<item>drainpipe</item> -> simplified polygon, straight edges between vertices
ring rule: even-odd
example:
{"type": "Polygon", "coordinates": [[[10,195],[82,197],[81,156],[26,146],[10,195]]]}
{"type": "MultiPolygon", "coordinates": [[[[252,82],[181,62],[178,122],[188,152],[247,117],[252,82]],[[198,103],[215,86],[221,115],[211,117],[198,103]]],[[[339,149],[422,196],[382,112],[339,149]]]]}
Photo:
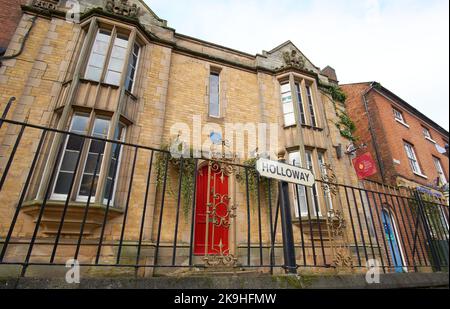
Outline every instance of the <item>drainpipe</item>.
{"type": "Polygon", "coordinates": [[[27,41],[32,29],[33,29],[34,26],[37,18],[37,16],[33,16],[31,20],[31,25],[29,29],[23,38],[23,40],[20,49],[16,54],[8,56],[1,56],[0,59],[0,69],[2,66],[2,61],[14,59],[20,56],[23,52],[25,44],[27,41]]]}
{"type": "Polygon", "coordinates": [[[378,148],[378,145],[375,132],[374,132],[372,119],[370,114],[369,112],[368,101],[366,95],[374,88],[372,82],[368,90],[364,92],[362,96],[365,109],[368,119],[369,125],[369,129],[372,139],[372,144],[374,147],[377,160],[383,182],[385,181],[385,173],[383,164],[381,159],[381,155],[378,148]]]}

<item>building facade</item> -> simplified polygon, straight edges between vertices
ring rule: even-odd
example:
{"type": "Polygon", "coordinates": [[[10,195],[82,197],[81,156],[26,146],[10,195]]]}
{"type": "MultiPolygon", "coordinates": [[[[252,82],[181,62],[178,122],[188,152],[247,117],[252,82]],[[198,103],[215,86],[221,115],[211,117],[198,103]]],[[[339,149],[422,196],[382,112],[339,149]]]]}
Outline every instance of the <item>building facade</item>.
{"type": "Polygon", "coordinates": [[[0,6],[2,9],[0,13],[0,29],[2,29],[0,36],[0,56],[5,52],[18,25],[20,21],[22,13],[21,9],[21,5],[27,2],[24,0],[0,0],[0,6]]]}
{"type": "Polygon", "coordinates": [[[357,126],[357,133],[361,138],[361,142],[367,144],[369,150],[377,162],[379,172],[371,179],[381,183],[385,183],[395,186],[403,186],[422,189],[443,198],[443,193],[448,192],[449,162],[448,152],[449,138],[448,132],[392,92],[377,83],[360,83],[358,84],[342,85],[343,91],[348,95],[347,108],[349,115],[354,119],[357,126]]]}
{"type": "MultiPolygon", "coordinates": [[[[22,15],[5,55],[12,57],[3,61],[0,70],[0,100],[2,111],[11,97],[16,98],[0,131],[0,168],[2,175],[0,186],[0,263],[20,264],[26,268],[41,263],[65,265],[67,259],[74,258],[87,267],[114,265],[141,271],[143,275],[186,268],[225,266],[267,270],[283,265],[284,235],[281,230],[279,199],[289,199],[296,264],[305,269],[331,270],[335,267],[367,267],[360,252],[367,251],[370,243],[373,252],[371,228],[382,234],[380,217],[375,226],[368,224],[367,197],[363,196],[349,156],[343,152],[350,139],[338,127],[345,108],[344,100],[339,98],[336,72],[329,66],[322,70],[316,66],[290,41],[255,56],[178,33],[141,1],[104,1],[100,0],[78,1],[80,14],[74,14],[61,0],[33,0],[22,7],[22,15]],[[289,185],[288,196],[280,197],[276,182],[259,178],[253,167],[257,157],[270,158],[311,170],[317,181],[313,187],[289,185]]],[[[390,257],[389,248],[377,245],[378,254],[390,257]]]]}

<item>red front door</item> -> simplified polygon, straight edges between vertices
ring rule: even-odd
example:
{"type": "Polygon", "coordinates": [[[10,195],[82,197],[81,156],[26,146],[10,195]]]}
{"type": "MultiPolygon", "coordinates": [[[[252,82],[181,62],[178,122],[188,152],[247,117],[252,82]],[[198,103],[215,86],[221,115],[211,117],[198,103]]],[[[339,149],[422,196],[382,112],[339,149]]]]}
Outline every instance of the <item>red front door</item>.
{"type": "Polygon", "coordinates": [[[228,176],[223,174],[220,169],[213,166],[211,168],[207,165],[199,170],[197,181],[197,196],[196,205],[195,228],[195,237],[194,254],[197,255],[229,255],[229,229],[230,225],[229,204],[228,176]],[[209,212],[209,222],[208,226],[206,225],[207,219],[207,209],[209,212]],[[208,235],[208,242],[206,242],[206,235],[208,235]],[[208,186],[209,188],[209,196],[208,193],[208,186]]]}

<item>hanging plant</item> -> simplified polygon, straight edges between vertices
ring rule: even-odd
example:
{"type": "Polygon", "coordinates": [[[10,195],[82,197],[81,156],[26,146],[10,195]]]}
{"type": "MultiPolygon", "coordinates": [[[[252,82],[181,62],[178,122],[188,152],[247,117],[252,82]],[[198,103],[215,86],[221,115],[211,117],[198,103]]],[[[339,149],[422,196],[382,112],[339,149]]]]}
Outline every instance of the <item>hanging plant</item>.
{"type": "MultiPolygon", "coordinates": [[[[193,152],[191,148],[190,158],[176,158],[165,152],[159,152],[156,156],[155,166],[157,175],[157,187],[158,189],[163,187],[164,183],[166,167],[166,161],[169,165],[167,175],[166,188],[170,195],[175,198],[178,198],[178,194],[180,194],[182,205],[183,213],[186,219],[188,218],[190,213],[193,202],[193,195],[195,184],[195,159],[192,159],[193,152]],[[179,193],[178,190],[174,190],[172,182],[170,181],[169,172],[171,171],[177,173],[178,177],[182,177],[181,184],[181,189],[179,193]]],[[[170,148],[167,146],[163,146],[163,150],[167,151],[170,148]]]]}
{"type": "Polygon", "coordinates": [[[338,114],[339,120],[336,124],[336,125],[340,132],[341,136],[351,141],[352,142],[357,142],[359,138],[354,135],[356,131],[357,128],[355,124],[346,112],[340,112],[342,113],[338,114]]]}
{"type": "Polygon", "coordinates": [[[247,159],[243,164],[249,168],[244,168],[240,167],[236,175],[237,182],[244,186],[247,186],[247,177],[248,175],[248,188],[251,200],[255,203],[257,203],[258,195],[258,189],[260,189],[260,195],[263,191],[263,195],[265,193],[266,200],[269,201],[269,197],[273,198],[271,200],[273,206],[275,201],[276,195],[276,186],[273,182],[270,187],[270,195],[269,192],[269,179],[265,177],[260,177],[259,180],[260,188],[258,188],[258,180],[259,174],[256,167],[257,158],[247,159]]]}

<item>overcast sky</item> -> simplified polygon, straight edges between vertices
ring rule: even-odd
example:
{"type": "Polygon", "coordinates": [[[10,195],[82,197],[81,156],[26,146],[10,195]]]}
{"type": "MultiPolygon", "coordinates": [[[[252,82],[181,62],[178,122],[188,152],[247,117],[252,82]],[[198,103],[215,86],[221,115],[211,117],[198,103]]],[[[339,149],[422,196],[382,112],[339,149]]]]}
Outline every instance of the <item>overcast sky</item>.
{"type": "Polygon", "coordinates": [[[315,65],[322,68],[329,65],[335,68],[341,83],[347,83],[367,81],[377,81],[417,108],[444,128],[449,130],[449,0],[145,0],[151,9],[161,18],[168,20],[168,25],[181,33],[252,54],[261,53],[262,50],[269,50],[290,39],[315,65]]]}

